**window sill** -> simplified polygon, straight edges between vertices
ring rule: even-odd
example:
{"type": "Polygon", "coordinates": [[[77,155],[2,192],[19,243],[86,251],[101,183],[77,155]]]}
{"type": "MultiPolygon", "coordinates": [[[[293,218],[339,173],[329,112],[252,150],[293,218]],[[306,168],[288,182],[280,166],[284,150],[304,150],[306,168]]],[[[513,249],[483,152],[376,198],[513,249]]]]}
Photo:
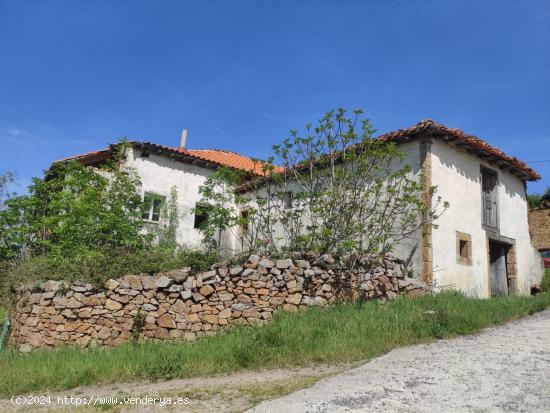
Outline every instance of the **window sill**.
{"type": "Polygon", "coordinates": [[[147,224],[151,224],[158,225],[159,223],[159,221],[155,221],[143,219],[143,222],[147,224]]]}

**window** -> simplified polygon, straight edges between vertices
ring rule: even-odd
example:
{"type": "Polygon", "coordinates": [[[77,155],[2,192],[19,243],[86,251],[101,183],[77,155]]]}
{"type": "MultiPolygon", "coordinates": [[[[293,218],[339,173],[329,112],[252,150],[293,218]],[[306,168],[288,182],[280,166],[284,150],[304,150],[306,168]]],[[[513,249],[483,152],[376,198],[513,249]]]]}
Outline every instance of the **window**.
{"type": "Polygon", "coordinates": [[[457,242],[456,240],[457,250],[456,252],[457,256],[457,263],[465,265],[472,265],[472,250],[471,235],[456,231],[456,236],[457,242]]]}
{"type": "Polygon", "coordinates": [[[482,213],[483,211],[482,220],[483,226],[491,230],[496,230],[498,227],[498,214],[497,191],[497,173],[488,169],[482,168],[481,172],[482,196],[482,213]]]}
{"type": "Polygon", "coordinates": [[[543,259],[544,258],[550,258],[550,250],[543,250],[541,251],[540,252],[540,253],[543,259]]]}
{"type": "Polygon", "coordinates": [[[208,209],[207,205],[201,204],[196,204],[195,209],[195,211],[194,228],[198,229],[202,228],[205,224],[208,218],[208,209]]]}
{"type": "Polygon", "coordinates": [[[288,192],[284,192],[282,195],[283,205],[284,205],[284,209],[288,209],[292,208],[293,202],[293,193],[289,191],[288,192]]]}
{"type": "Polygon", "coordinates": [[[461,258],[469,259],[469,248],[468,241],[464,240],[459,240],[459,254],[461,258]]]}
{"type": "Polygon", "coordinates": [[[142,218],[147,221],[158,222],[160,219],[161,210],[165,200],[164,196],[146,192],[144,198],[142,218]]]}

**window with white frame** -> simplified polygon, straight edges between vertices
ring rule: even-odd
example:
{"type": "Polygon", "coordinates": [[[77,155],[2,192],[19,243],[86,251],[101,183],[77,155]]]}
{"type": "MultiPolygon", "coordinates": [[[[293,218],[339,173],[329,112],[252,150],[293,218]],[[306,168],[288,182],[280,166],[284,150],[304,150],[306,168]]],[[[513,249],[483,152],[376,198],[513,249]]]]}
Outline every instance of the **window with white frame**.
{"type": "Polygon", "coordinates": [[[146,221],[155,222],[159,222],[160,218],[162,207],[165,201],[165,197],[164,196],[148,192],[146,192],[144,196],[144,200],[142,218],[146,221]]]}

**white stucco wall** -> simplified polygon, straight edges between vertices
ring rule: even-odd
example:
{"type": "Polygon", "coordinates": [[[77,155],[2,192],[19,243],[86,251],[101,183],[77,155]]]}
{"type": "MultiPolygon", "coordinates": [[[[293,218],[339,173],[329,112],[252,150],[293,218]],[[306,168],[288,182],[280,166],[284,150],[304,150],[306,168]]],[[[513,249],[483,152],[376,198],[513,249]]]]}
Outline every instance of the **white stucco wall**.
{"type": "Polygon", "coordinates": [[[518,293],[527,294],[534,279],[542,275],[532,247],[528,230],[526,193],[522,181],[512,174],[482,160],[476,156],[467,153],[435,139],[432,145],[432,184],[437,186],[438,193],[446,201],[450,202],[450,208],[436,221],[437,227],[432,233],[433,256],[433,280],[440,286],[457,288],[472,296],[483,297],[490,297],[489,268],[486,231],[482,227],[482,197],[480,177],[481,164],[498,172],[498,210],[500,234],[515,240],[518,280],[518,293]],[[456,253],[456,230],[471,235],[472,241],[472,265],[458,264],[456,253]]]}
{"type": "MultiPolygon", "coordinates": [[[[394,254],[405,262],[409,270],[411,270],[414,277],[420,277],[422,270],[421,231],[419,228],[410,238],[402,241],[395,247],[394,254]]],[[[398,148],[405,156],[403,160],[396,164],[396,168],[402,168],[405,164],[411,168],[411,172],[408,177],[419,183],[421,172],[421,161],[420,144],[418,140],[398,145],[398,148]]]]}
{"type": "MultiPolygon", "coordinates": [[[[528,229],[526,196],[523,183],[519,178],[461,150],[455,148],[443,142],[435,140],[431,146],[432,184],[437,186],[437,194],[450,203],[450,207],[438,220],[432,234],[433,256],[433,279],[438,286],[457,288],[472,296],[490,297],[489,273],[486,231],[482,227],[480,168],[481,164],[498,172],[498,208],[500,235],[515,239],[519,293],[528,294],[532,284],[537,284],[542,276],[539,255],[532,246],[528,229]],[[472,266],[459,264],[456,255],[456,230],[468,234],[472,237],[472,266]]],[[[201,232],[194,228],[194,214],[192,210],[200,199],[199,188],[213,171],[209,169],[180,162],[161,155],[152,154],[142,158],[140,150],[134,149],[128,152],[127,166],[135,169],[142,182],[141,193],[150,192],[169,198],[171,189],[175,185],[178,195],[178,227],[176,239],[179,244],[194,247],[201,247],[201,232]]],[[[395,250],[395,254],[406,262],[409,268],[418,276],[422,270],[421,235],[419,229],[411,238],[400,243],[395,250]]],[[[412,167],[411,178],[418,180],[420,176],[420,142],[414,141],[398,146],[405,155],[403,163],[412,167]]],[[[237,230],[225,233],[222,239],[222,248],[232,252],[239,248],[240,241],[237,230]]],[[[278,231],[277,237],[282,237],[282,231],[278,231]]]]}
{"type": "Polygon", "coordinates": [[[516,254],[518,278],[518,288],[520,293],[529,294],[531,286],[535,285],[539,285],[543,275],[543,268],[541,265],[541,257],[538,251],[533,245],[529,231],[528,216],[528,206],[525,188],[521,180],[507,171],[499,171],[499,185],[498,189],[500,222],[500,233],[505,236],[516,240],[516,254]]]}
{"type": "MultiPolygon", "coordinates": [[[[150,192],[170,198],[171,189],[175,186],[178,196],[178,227],[175,240],[181,245],[199,248],[201,244],[202,236],[199,230],[194,228],[194,214],[192,210],[200,199],[199,188],[213,171],[213,170],[177,161],[161,155],[151,154],[147,157],[141,157],[141,150],[131,149],[127,157],[127,166],[135,169],[141,180],[141,195],[144,196],[145,192],[150,192]]],[[[226,236],[222,240],[224,247],[228,247],[228,240],[226,236]]],[[[147,225],[157,225],[153,223],[147,225]]]]}
{"type": "MultiPolygon", "coordinates": [[[[418,277],[421,272],[422,267],[421,246],[421,231],[419,229],[407,239],[402,241],[395,247],[394,254],[398,257],[404,260],[408,268],[418,277]]],[[[411,170],[408,177],[418,182],[420,178],[420,146],[418,141],[411,142],[399,145],[399,149],[404,155],[403,159],[395,162],[395,168],[401,168],[406,165],[410,166],[411,170]]],[[[282,246],[288,242],[285,235],[285,232],[280,224],[274,226],[273,238],[278,246],[282,246]]],[[[255,191],[243,194],[253,201],[256,196],[266,198],[266,188],[260,188],[255,191]]],[[[298,191],[294,185],[289,184],[285,191],[298,191]]]]}

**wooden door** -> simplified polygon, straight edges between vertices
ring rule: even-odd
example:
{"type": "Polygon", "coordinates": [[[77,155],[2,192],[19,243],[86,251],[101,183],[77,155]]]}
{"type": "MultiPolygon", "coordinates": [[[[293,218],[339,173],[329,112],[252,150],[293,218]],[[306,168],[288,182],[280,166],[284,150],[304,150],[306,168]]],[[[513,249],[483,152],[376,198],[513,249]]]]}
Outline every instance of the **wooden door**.
{"type": "Polygon", "coordinates": [[[490,260],[491,282],[491,296],[497,296],[508,295],[508,288],[505,247],[501,244],[490,242],[490,260]]]}
{"type": "Polygon", "coordinates": [[[483,170],[482,173],[482,180],[483,224],[491,228],[497,229],[498,221],[497,215],[498,211],[497,198],[497,175],[491,171],[483,170]]]}

